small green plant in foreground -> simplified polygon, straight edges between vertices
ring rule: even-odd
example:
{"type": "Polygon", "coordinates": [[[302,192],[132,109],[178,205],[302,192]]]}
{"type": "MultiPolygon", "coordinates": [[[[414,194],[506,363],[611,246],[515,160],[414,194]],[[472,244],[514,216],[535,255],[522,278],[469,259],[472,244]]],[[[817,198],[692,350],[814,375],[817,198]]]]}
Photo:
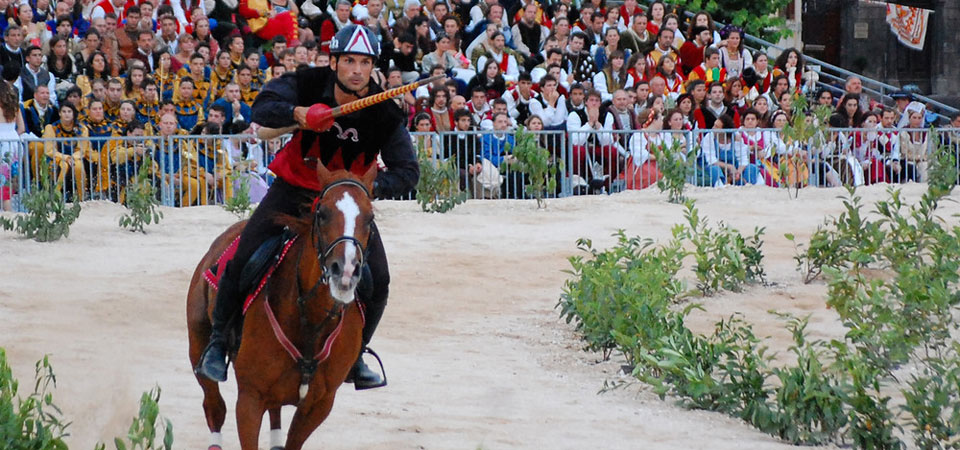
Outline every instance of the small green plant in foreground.
{"type": "Polygon", "coordinates": [[[761,249],[763,242],[761,238],[765,228],[756,228],[752,236],[745,237],[737,230],[721,223],[715,228],[711,228],[706,218],[701,218],[693,202],[687,201],[685,207],[686,231],[684,235],[694,246],[693,254],[695,261],[693,269],[697,279],[697,289],[701,295],[710,296],[722,290],[740,292],[746,283],[763,281],[764,272],[762,265],[763,255],[761,249]]]}
{"type": "Polygon", "coordinates": [[[237,188],[233,190],[233,195],[225,200],[223,207],[225,210],[237,216],[239,220],[245,219],[253,209],[251,205],[249,180],[246,174],[242,174],[232,173],[228,178],[230,183],[234,184],[237,188]]]}
{"type": "Polygon", "coordinates": [[[551,161],[551,155],[549,151],[541,146],[538,140],[538,135],[527,131],[522,125],[515,134],[516,144],[513,148],[509,150],[516,159],[510,167],[526,175],[525,193],[537,200],[538,209],[546,206],[545,197],[548,193],[555,192],[557,187],[556,175],[558,169],[557,165],[563,163],[555,163],[551,161]]]}
{"type": "Polygon", "coordinates": [[[19,214],[12,220],[0,216],[0,227],[6,230],[13,230],[24,237],[41,242],[52,242],[68,236],[70,227],[78,218],[81,210],[80,203],[76,200],[68,207],[64,196],[57,188],[52,178],[48,164],[45,159],[40,160],[38,185],[22,193],[22,203],[28,212],[24,214],[19,214]]]}
{"type": "Polygon", "coordinates": [[[459,170],[454,157],[443,160],[436,160],[421,149],[418,153],[418,160],[420,168],[420,177],[416,189],[416,199],[424,212],[431,212],[444,213],[450,211],[458,205],[465,202],[468,194],[459,190],[459,170]]]}
{"type": "Polygon", "coordinates": [[[675,139],[669,147],[663,144],[653,146],[652,150],[657,162],[657,167],[663,176],[656,182],[661,193],[667,192],[669,203],[681,203],[685,201],[684,190],[688,179],[694,170],[691,161],[695,160],[697,149],[693,146],[687,150],[684,138],[675,139]]]}
{"type": "Polygon", "coordinates": [[[59,409],[53,401],[51,390],[56,384],[56,377],[47,355],[35,364],[35,381],[33,390],[25,399],[18,396],[19,383],[14,377],[11,369],[7,362],[5,350],[0,347],[0,447],[11,450],[66,450],[67,446],[63,439],[69,435],[66,431],[71,423],[65,421],[59,409]]]}
{"type": "Polygon", "coordinates": [[[159,202],[156,197],[156,190],[153,183],[152,173],[153,163],[150,158],[144,158],[133,183],[126,188],[125,205],[130,211],[119,219],[120,227],[145,233],[145,226],[152,223],[158,224],[163,215],[159,208],[159,202]]]}
{"type": "MultiPolygon", "coordinates": [[[[159,449],[168,450],[172,449],[174,440],[173,427],[169,419],[162,419],[159,415],[159,404],[161,389],[156,387],[149,392],[144,392],[141,397],[138,416],[134,418],[125,438],[115,437],[114,444],[117,450],[152,450],[159,449]],[[162,441],[157,441],[162,435],[162,441]]],[[[106,444],[99,443],[94,450],[106,450],[106,444]]]]}

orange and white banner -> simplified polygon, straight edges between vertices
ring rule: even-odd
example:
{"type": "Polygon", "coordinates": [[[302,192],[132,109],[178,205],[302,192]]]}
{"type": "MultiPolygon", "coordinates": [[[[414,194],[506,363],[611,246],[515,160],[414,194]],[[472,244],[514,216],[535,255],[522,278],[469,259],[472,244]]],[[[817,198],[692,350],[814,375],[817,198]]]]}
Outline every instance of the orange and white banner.
{"type": "Polygon", "coordinates": [[[930,13],[934,11],[921,8],[911,7],[895,4],[887,3],[886,8],[886,22],[890,24],[891,30],[898,38],[901,43],[915,50],[923,50],[927,31],[930,13]]]}

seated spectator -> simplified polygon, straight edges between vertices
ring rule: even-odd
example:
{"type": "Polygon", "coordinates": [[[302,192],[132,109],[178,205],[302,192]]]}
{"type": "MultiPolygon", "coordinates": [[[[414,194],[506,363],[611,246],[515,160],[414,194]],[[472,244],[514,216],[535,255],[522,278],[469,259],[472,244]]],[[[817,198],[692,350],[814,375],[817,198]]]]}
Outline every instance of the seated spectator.
{"type": "Polygon", "coordinates": [[[413,127],[412,131],[417,134],[412,136],[414,146],[417,150],[417,152],[431,158],[439,158],[442,153],[442,145],[439,134],[431,130],[432,125],[430,115],[424,112],[420,112],[412,119],[413,127]]]}
{"type": "Polygon", "coordinates": [[[217,55],[216,64],[211,71],[209,80],[210,80],[208,96],[205,100],[205,105],[223,97],[226,86],[234,81],[236,73],[233,67],[229,51],[227,50],[221,50],[217,55]]]}
{"type": "Polygon", "coordinates": [[[624,58],[623,52],[616,50],[610,56],[608,63],[601,72],[598,72],[593,78],[593,84],[596,90],[601,94],[604,101],[612,100],[614,92],[624,89],[628,89],[632,87],[633,79],[627,75],[627,69],[624,58]]]}
{"type": "MultiPolygon", "coordinates": [[[[110,199],[121,203],[125,203],[126,187],[130,184],[130,180],[135,180],[139,172],[146,162],[148,154],[148,148],[152,148],[151,143],[140,139],[131,140],[115,141],[116,145],[111,146],[109,157],[111,166],[110,171],[116,188],[111,191],[110,199]]],[[[144,124],[134,119],[124,129],[120,130],[120,136],[140,138],[146,135],[144,124]]],[[[150,183],[156,187],[160,186],[160,180],[158,176],[158,165],[156,161],[151,161],[151,168],[150,183]]]]}
{"type": "Polygon", "coordinates": [[[771,89],[764,96],[767,98],[771,111],[775,111],[779,108],[781,95],[790,90],[789,85],[789,81],[785,75],[778,75],[773,78],[771,89]]]}
{"type": "Polygon", "coordinates": [[[850,153],[861,169],[861,173],[859,177],[863,180],[863,184],[869,185],[886,181],[885,171],[885,161],[881,152],[879,139],[880,135],[877,131],[880,125],[880,113],[872,111],[865,113],[863,127],[868,131],[858,131],[853,133],[853,138],[850,142],[851,146],[850,153]]]}
{"type": "Polygon", "coordinates": [[[588,51],[584,48],[586,37],[583,33],[575,33],[571,36],[567,53],[562,64],[563,69],[569,74],[573,75],[573,82],[583,84],[592,87],[592,80],[594,75],[598,70],[592,57],[588,51]]]}
{"type": "Polygon", "coordinates": [[[716,81],[709,84],[708,97],[706,102],[694,111],[693,115],[695,124],[698,129],[708,129],[708,124],[714,124],[719,117],[726,115],[732,117],[735,125],[739,123],[740,117],[738,113],[732,109],[725,99],[724,86],[719,82],[716,81]]]}
{"type": "Polygon", "coordinates": [[[661,145],[662,138],[659,133],[663,126],[663,117],[658,111],[651,109],[645,109],[638,117],[638,121],[642,121],[640,128],[643,132],[635,133],[631,136],[629,143],[629,156],[626,163],[625,176],[627,189],[632,190],[644,189],[654,184],[662,176],[656,166],[656,159],[653,153],[654,146],[661,145]]]}
{"type": "Polygon", "coordinates": [[[638,55],[645,59],[647,53],[653,50],[656,40],[656,36],[647,30],[647,25],[648,21],[647,16],[642,13],[638,13],[632,16],[630,28],[621,32],[621,39],[624,49],[629,49],[634,56],[638,55]]]}
{"type": "MultiPolygon", "coordinates": [[[[713,33],[708,27],[692,27],[691,39],[685,41],[679,48],[679,54],[683,63],[681,66],[682,71],[690,78],[692,77],[692,71],[701,65],[706,57],[704,51],[709,48],[716,48],[711,46],[713,42],[713,33]]],[[[716,64],[719,66],[719,56],[716,64]]]]}
{"type": "Polygon", "coordinates": [[[634,105],[630,102],[630,98],[626,90],[619,89],[612,95],[612,103],[608,108],[609,114],[607,114],[603,128],[622,132],[614,135],[614,144],[621,155],[626,156],[628,153],[628,139],[631,131],[640,129],[635,114],[634,105]]]}
{"type": "Polygon", "coordinates": [[[725,86],[725,100],[736,114],[734,115],[741,117],[746,110],[750,108],[750,106],[745,97],[745,91],[741,79],[732,79],[727,82],[725,86]]]}
{"type": "Polygon", "coordinates": [[[434,36],[429,26],[429,19],[424,16],[416,16],[410,22],[410,31],[411,29],[415,38],[418,58],[422,59],[423,56],[435,50],[434,36]]]}
{"type": "Polygon", "coordinates": [[[401,70],[403,82],[410,83],[416,80],[421,75],[420,67],[415,50],[415,37],[409,34],[404,34],[399,37],[399,45],[390,56],[393,66],[401,70]]]}
{"type": "Polygon", "coordinates": [[[566,98],[558,92],[558,83],[557,79],[550,75],[546,75],[541,79],[540,88],[540,95],[534,97],[534,101],[530,103],[530,113],[539,117],[545,130],[565,130],[568,114],[566,98]]]}
{"type": "Polygon", "coordinates": [[[122,99],[127,100],[135,100],[139,101],[142,97],[142,84],[146,76],[146,69],[138,62],[130,64],[123,83],[122,99]]]}
{"type": "MultiPolygon", "coordinates": [[[[859,98],[860,108],[863,111],[867,111],[872,108],[871,99],[863,93],[863,84],[861,79],[856,76],[849,76],[846,81],[844,87],[845,91],[845,95],[854,94],[859,98]]],[[[904,119],[901,123],[905,123],[904,119]]]]}
{"type": "Polygon", "coordinates": [[[496,167],[501,167],[502,163],[511,161],[512,157],[510,150],[515,144],[514,137],[509,131],[511,127],[511,120],[505,113],[499,112],[493,114],[493,127],[494,133],[483,134],[481,138],[481,157],[485,160],[489,161],[496,167]]]}
{"type": "Polygon", "coordinates": [[[516,49],[525,59],[528,71],[537,64],[543,61],[540,51],[550,32],[548,28],[537,21],[538,13],[540,9],[536,1],[532,1],[523,6],[522,10],[522,17],[512,26],[512,34],[515,38],[516,49]]]}
{"type": "Polygon", "coordinates": [[[106,91],[104,101],[105,116],[109,122],[115,122],[119,116],[120,103],[123,101],[123,82],[118,78],[111,78],[106,84],[106,91]]]}
{"type": "MultiPolygon", "coordinates": [[[[27,58],[27,64],[22,68],[20,78],[13,85],[20,95],[20,102],[33,98],[34,90],[40,85],[48,86],[49,92],[55,92],[56,80],[43,65],[43,57],[41,49],[39,47],[31,45],[25,51],[27,58]]],[[[56,99],[52,97],[51,102],[56,106],[56,99]]]]}
{"type": "Polygon", "coordinates": [[[107,64],[106,56],[101,52],[92,53],[85,66],[86,68],[83,74],[77,76],[76,85],[81,88],[82,92],[86,95],[90,93],[92,89],[92,83],[96,80],[106,81],[111,71],[107,64]]]}
{"type": "Polygon", "coordinates": [[[692,80],[702,79],[708,85],[714,82],[725,83],[727,80],[726,70],[720,66],[720,55],[718,50],[713,47],[707,47],[703,54],[704,62],[689,72],[687,79],[692,80]]]}
{"type": "Polygon", "coordinates": [[[575,110],[570,113],[567,120],[567,128],[573,148],[572,163],[572,172],[583,180],[590,180],[586,182],[592,191],[598,191],[604,188],[608,188],[619,165],[618,153],[611,133],[600,131],[611,131],[604,126],[610,111],[602,110],[602,95],[595,90],[588,93],[586,99],[586,107],[582,110],[575,110]]]}
{"type": "Polygon", "coordinates": [[[434,89],[430,94],[428,105],[425,112],[427,114],[430,124],[428,131],[439,132],[439,133],[448,132],[453,129],[454,117],[454,112],[448,106],[449,92],[445,89],[434,89]]]}
{"type": "Polygon", "coordinates": [[[696,162],[696,185],[704,186],[720,187],[726,185],[728,179],[734,184],[742,185],[744,177],[737,164],[736,156],[729,133],[723,130],[726,128],[733,129],[733,123],[729,116],[722,116],[713,123],[712,132],[703,133],[696,162]]]}
{"type": "Polygon", "coordinates": [[[518,123],[524,123],[530,114],[530,108],[531,104],[537,101],[537,95],[532,89],[532,81],[529,73],[520,73],[516,86],[506,91],[502,97],[506,102],[509,116],[518,123]]]}
{"type": "Polygon", "coordinates": [[[54,77],[56,84],[65,81],[72,82],[75,75],[75,66],[71,58],[68,53],[68,41],[60,36],[54,36],[50,43],[50,51],[47,55],[46,60],[46,69],[54,77]]]}
{"type": "Polygon", "coordinates": [[[471,90],[471,96],[470,101],[466,103],[465,108],[471,115],[473,126],[479,125],[492,111],[492,109],[487,97],[486,89],[481,86],[474,86],[471,90]]]}
{"type": "Polygon", "coordinates": [[[540,83],[541,78],[547,74],[548,74],[548,68],[555,65],[560,69],[560,73],[563,80],[566,80],[568,75],[566,73],[561,67],[563,60],[563,52],[558,48],[551,48],[546,53],[546,58],[544,62],[533,68],[530,72],[531,78],[534,83],[540,83]]]}
{"type": "Polygon", "coordinates": [[[47,124],[55,123],[58,119],[58,108],[51,101],[51,92],[47,85],[40,85],[33,91],[33,98],[24,101],[21,105],[21,116],[23,120],[25,128],[25,132],[30,133],[37,137],[41,136],[47,124]]]}
{"type": "Polygon", "coordinates": [[[634,53],[627,61],[627,74],[630,79],[633,86],[640,82],[644,82],[649,81],[647,77],[648,71],[646,67],[646,55],[634,53]]]}
{"type": "Polygon", "coordinates": [[[59,106],[59,120],[51,124],[46,125],[42,136],[45,140],[44,145],[44,153],[51,164],[54,178],[57,184],[57,189],[65,194],[67,201],[82,201],[90,190],[87,184],[88,174],[95,174],[99,159],[99,154],[94,153],[90,147],[87,129],[77,122],[77,109],[71,104],[65,103],[59,106]],[[72,138],[75,140],[59,141],[54,141],[55,138],[72,138]]]}
{"type": "Polygon", "coordinates": [[[729,24],[721,33],[727,45],[719,48],[721,57],[721,64],[726,70],[727,76],[733,78],[740,77],[744,70],[753,64],[752,57],[749,51],[744,48],[743,37],[743,31],[738,27],[729,24]]]}
{"type": "Polygon", "coordinates": [[[758,97],[753,103],[752,107],[758,114],[758,127],[763,128],[769,127],[770,123],[771,113],[769,105],[769,101],[767,96],[758,97]]]}
{"type": "Polygon", "coordinates": [[[494,129],[494,118],[496,115],[501,113],[507,115],[508,121],[508,129],[515,129],[517,126],[517,122],[509,116],[507,104],[503,98],[497,98],[492,101],[491,110],[480,123],[480,130],[490,130],[494,129]]]}
{"type": "Polygon", "coordinates": [[[741,76],[744,86],[747,90],[746,96],[747,100],[751,102],[761,95],[767,94],[773,85],[773,71],[769,70],[767,55],[761,51],[757,51],[753,59],[753,64],[749,67],[745,68],[741,76]]]}
{"type": "Polygon", "coordinates": [[[499,64],[495,60],[491,59],[481,66],[483,69],[467,84],[467,90],[473,92],[475,88],[482,88],[486,93],[488,100],[501,97],[506,89],[506,81],[501,73],[499,64]]]}
{"type": "Polygon", "coordinates": [[[487,54],[479,57],[477,61],[477,67],[487,67],[487,60],[492,61],[496,63],[504,80],[515,82],[519,74],[519,66],[516,57],[506,50],[504,34],[495,32],[491,39],[487,54]]]}
{"type": "Polygon", "coordinates": [[[609,59],[611,58],[614,52],[619,52],[623,54],[624,63],[631,55],[629,49],[625,51],[620,49],[620,35],[614,28],[609,28],[604,36],[603,45],[598,45],[594,52],[594,60],[596,67],[606,67],[609,59]]]}
{"type": "Polygon", "coordinates": [[[680,65],[680,55],[673,46],[674,38],[674,32],[667,28],[661,28],[657,35],[657,41],[653,49],[647,54],[647,66],[651,73],[647,75],[654,76],[661,60],[665,56],[671,56],[675,65],[680,65]]]}
{"type": "Polygon", "coordinates": [[[186,130],[190,130],[196,125],[204,122],[204,116],[203,105],[194,95],[194,80],[190,77],[184,77],[180,82],[178,88],[178,95],[175,96],[174,103],[176,110],[176,119],[180,128],[186,130]]]}
{"type": "Polygon", "coordinates": [[[158,123],[158,115],[160,108],[160,96],[157,84],[148,78],[141,81],[141,87],[142,97],[136,104],[137,108],[136,117],[138,121],[146,127],[156,130],[158,123]]]}
{"type": "Polygon", "coordinates": [[[610,8],[605,11],[601,11],[604,19],[601,32],[606,36],[607,31],[614,28],[618,33],[625,31],[627,28],[621,20],[619,8],[610,8]]]}
{"type": "Polygon", "coordinates": [[[458,52],[454,49],[451,38],[442,32],[436,37],[436,50],[424,56],[421,62],[422,69],[425,73],[429,72],[433,67],[438,65],[453,72],[457,78],[461,80],[465,83],[468,83],[475,73],[468,60],[457,56],[458,52]]]}
{"type": "MultiPolygon", "coordinates": [[[[177,78],[173,86],[173,90],[174,94],[181,92],[180,85],[185,79],[190,79],[194,87],[192,91],[194,97],[202,106],[207,97],[210,89],[211,69],[206,63],[203,55],[198,52],[193,55],[189,65],[182,68],[177,74],[177,78]]],[[[176,99],[176,94],[172,96],[176,99]]]]}
{"type": "Polygon", "coordinates": [[[443,136],[444,158],[454,158],[460,172],[460,189],[468,192],[472,198],[483,198],[480,189],[476,184],[476,176],[482,169],[481,147],[479,138],[474,129],[473,115],[466,109],[455,111],[454,116],[457,132],[443,136]]]}
{"type": "Polygon", "coordinates": [[[881,113],[877,133],[877,151],[878,157],[884,161],[885,170],[884,175],[885,180],[890,182],[897,183],[901,182],[901,167],[900,143],[899,132],[895,127],[896,111],[890,108],[884,108],[881,113]]]}
{"type": "MultiPolygon", "coordinates": [[[[223,140],[218,138],[204,138],[196,141],[196,155],[200,174],[198,179],[201,188],[199,195],[200,205],[206,205],[211,199],[218,202],[229,200],[233,195],[233,184],[231,177],[230,157],[223,145],[223,140]]],[[[210,121],[202,126],[201,135],[208,136],[222,134],[221,124],[210,121]]]]}
{"type": "Polygon", "coordinates": [[[901,163],[904,173],[901,177],[902,182],[908,181],[923,182],[927,181],[929,145],[929,132],[924,129],[924,110],[908,110],[908,131],[899,132],[901,163]]]}
{"type": "Polygon", "coordinates": [[[16,24],[7,26],[3,33],[4,43],[0,50],[0,66],[5,66],[12,63],[21,66],[26,65],[26,56],[21,48],[24,38],[24,34],[23,29],[16,24]]]}
{"type": "MultiPolygon", "coordinates": [[[[794,141],[788,143],[785,139],[783,131],[789,120],[789,114],[782,108],[773,114],[772,119],[773,130],[768,132],[767,140],[773,154],[770,163],[774,166],[765,168],[773,177],[775,183],[779,186],[787,186],[793,188],[805,187],[809,182],[810,178],[809,168],[811,164],[808,152],[798,143],[794,141]]],[[[859,177],[862,181],[862,169],[859,177]]],[[[791,95],[787,93],[783,95],[791,95]]]]}
{"type": "MultiPolygon", "coordinates": [[[[178,44],[176,53],[172,55],[172,72],[178,72],[182,68],[189,65],[190,59],[197,50],[197,40],[190,34],[181,34],[178,39],[178,44]]],[[[143,42],[142,48],[146,48],[147,43],[143,42]]]]}
{"type": "Polygon", "coordinates": [[[780,74],[784,74],[788,80],[790,92],[799,92],[803,87],[804,60],[802,55],[796,48],[788,48],[781,53],[775,61],[774,70],[774,75],[780,74]]]}
{"type": "MultiPolygon", "coordinates": [[[[759,175],[753,184],[759,184],[764,183],[768,186],[778,187],[776,180],[777,173],[773,171],[776,167],[773,162],[773,155],[769,141],[769,135],[758,128],[760,115],[756,110],[747,110],[742,120],[742,125],[735,134],[734,146],[738,155],[738,161],[742,158],[748,161],[759,169],[759,175]]],[[[750,184],[751,180],[747,178],[745,182],[750,184]]]]}
{"type": "Polygon", "coordinates": [[[672,56],[667,55],[661,58],[656,68],[656,73],[654,77],[663,80],[664,84],[665,94],[669,97],[675,99],[679,94],[683,93],[684,79],[682,75],[677,70],[677,64],[672,56]]]}
{"type": "Polygon", "coordinates": [[[169,145],[158,148],[152,156],[158,164],[163,183],[171,186],[173,190],[175,203],[180,206],[189,206],[194,204],[200,196],[199,165],[195,151],[190,140],[172,138],[185,135],[185,131],[178,127],[177,116],[173,113],[164,113],[160,118],[159,136],[169,141],[169,145]]]}
{"type": "Polygon", "coordinates": [[[847,94],[840,101],[834,113],[830,118],[829,122],[831,127],[842,128],[859,128],[863,122],[863,111],[859,108],[860,102],[859,94],[847,94]]]}

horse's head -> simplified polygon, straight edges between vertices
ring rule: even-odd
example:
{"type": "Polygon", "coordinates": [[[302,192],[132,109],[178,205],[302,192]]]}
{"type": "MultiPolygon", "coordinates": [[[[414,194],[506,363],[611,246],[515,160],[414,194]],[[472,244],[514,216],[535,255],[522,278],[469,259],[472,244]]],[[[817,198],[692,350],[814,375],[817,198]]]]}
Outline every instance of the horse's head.
{"type": "Polygon", "coordinates": [[[331,172],[319,163],[316,171],[321,185],[325,187],[313,204],[313,242],[316,248],[322,272],[322,281],[328,285],[331,295],[335,301],[347,304],[355,300],[355,291],[361,276],[361,269],[370,235],[374,217],[371,200],[374,180],[377,174],[377,166],[373,165],[360,179],[347,171],[331,172]]]}

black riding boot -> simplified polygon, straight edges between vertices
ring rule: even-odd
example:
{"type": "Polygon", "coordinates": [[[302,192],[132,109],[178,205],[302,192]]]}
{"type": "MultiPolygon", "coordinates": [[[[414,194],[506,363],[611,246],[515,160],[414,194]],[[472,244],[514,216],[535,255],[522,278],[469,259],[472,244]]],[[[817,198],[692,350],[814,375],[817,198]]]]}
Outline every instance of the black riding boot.
{"type": "Polygon", "coordinates": [[[212,316],[212,330],[209,342],[203,353],[199,366],[194,370],[197,374],[214,381],[223,382],[227,377],[227,329],[228,325],[237,312],[239,305],[236,283],[229,279],[226,275],[229,265],[220,281],[215,305],[212,316]]]}
{"type": "Polygon", "coordinates": [[[376,372],[368,367],[363,360],[363,355],[376,329],[383,314],[386,304],[386,300],[383,301],[374,303],[366,303],[364,327],[362,333],[362,339],[363,347],[347,379],[347,382],[353,382],[356,390],[362,390],[386,386],[386,379],[376,372]]]}

